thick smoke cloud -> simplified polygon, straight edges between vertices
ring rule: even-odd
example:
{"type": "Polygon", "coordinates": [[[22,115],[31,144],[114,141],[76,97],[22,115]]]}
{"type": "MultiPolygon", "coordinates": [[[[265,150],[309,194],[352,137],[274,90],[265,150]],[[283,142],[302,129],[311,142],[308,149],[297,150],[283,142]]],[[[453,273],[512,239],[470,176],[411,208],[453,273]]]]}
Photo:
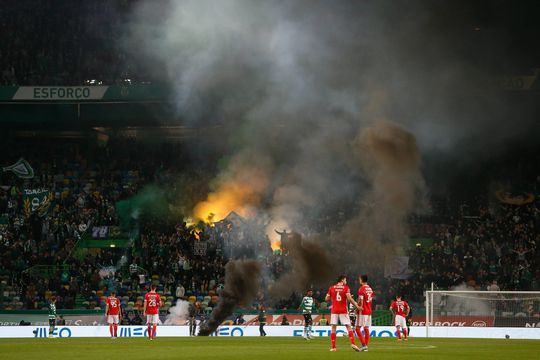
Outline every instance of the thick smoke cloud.
{"type": "Polygon", "coordinates": [[[307,239],[303,239],[300,234],[294,233],[289,236],[287,241],[281,244],[285,251],[291,264],[290,270],[281,276],[273,286],[270,292],[271,296],[278,299],[289,296],[293,292],[297,292],[302,293],[311,287],[325,285],[335,276],[335,265],[329,254],[319,244],[307,239]]]}
{"type": "Polygon", "coordinates": [[[261,271],[261,266],[259,262],[250,260],[244,261],[229,261],[226,266],[225,271],[225,282],[223,290],[221,291],[218,303],[212,312],[209,319],[201,325],[198,336],[207,336],[214,332],[217,328],[228,316],[232,314],[235,308],[240,305],[250,304],[255,297],[259,289],[259,278],[261,271]]]}
{"type": "Polygon", "coordinates": [[[356,141],[354,147],[365,169],[365,173],[371,184],[371,190],[364,199],[371,205],[368,213],[364,213],[362,217],[376,229],[383,239],[391,240],[402,238],[408,235],[405,227],[407,215],[414,212],[415,208],[419,208],[419,201],[424,193],[424,183],[421,172],[421,157],[414,136],[396,124],[385,122],[379,122],[370,127],[363,129],[356,141]]]}
{"type": "Polygon", "coordinates": [[[194,121],[210,118],[231,120],[241,114],[243,124],[249,129],[262,130],[269,124],[321,124],[333,122],[327,115],[335,113],[358,116],[374,91],[383,89],[391,100],[387,109],[390,118],[412,130],[422,146],[431,146],[450,150],[463,140],[475,135],[484,144],[494,145],[516,131],[500,115],[501,106],[493,78],[504,60],[500,53],[506,39],[500,37],[488,42],[484,33],[473,32],[476,24],[467,2],[434,5],[423,1],[396,2],[392,1],[275,1],[255,2],[247,0],[215,1],[184,0],[167,2],[142,1],[131,22],[129,47],[136,44],[137,52],[144,52],[146,61],[161,71],[166,70],[167,78],[176,86],[179,108],[184,116],[194,121]],[[490,137],[483,136],[489,129],[490,137]]]}
{"type": "Polygon", "coordinates": [[[424,181],[421,172],[421,158],[414,136],[397,124],[382,121],[362,129],[355,141],[353,148],[369,183],[369,190],[364,195],[362,205],[356,216],[349,220],[337,235],[335,241],[342,243],[336,247],[342,261],[353,263],[360,262],[363,266],[362,270],[376,270],[384,262],[385,256],[399,255],[400,248],[408,237],[407,216],[412,213],[426,211],[424,203],[426,192],[424,181]]]}
{"type": "Polygon", "coordinates": [[[354,209],[337,239],[332,239],[333,248],[361,249],[366,256],[369,249],[388,251],[404,243],[407,232],[404,221],[407,214],[418,209],[424,185],[420,173],[420,156],[436,152],[471,159],[480,147],[486,152],[519,133],[505,118],[506,110],[493,85],[497,64],[486,65],[481,59],[497,58],[499,45],[484,41],[480,50],[472,32],[475,25],[463,2],[433,5],[422,1],[318,1],[185,0],[166,2],[142,1],[131,19],[126,47],[137,50],[136,58],[147,65],[150,72],[162,74],[174,88],[179,114],[192,126],[220,125],[224,131],[206,142],[227,143],[231,165],[222,171],[207,202],[224,194],[227,206],[222,216],[232,210],[240,212],[256,208],[259,214],[264,211],[271,220],[266,233],[275,237],[274,229],[292,229],[307,234],[314,231],[311,225],[321,216],[346,207],[354,209]],[[232,200],[228,197],[232,190],[240,190],[232,200]],[[245,179],[257,178],[253,184],[245,179]]]}

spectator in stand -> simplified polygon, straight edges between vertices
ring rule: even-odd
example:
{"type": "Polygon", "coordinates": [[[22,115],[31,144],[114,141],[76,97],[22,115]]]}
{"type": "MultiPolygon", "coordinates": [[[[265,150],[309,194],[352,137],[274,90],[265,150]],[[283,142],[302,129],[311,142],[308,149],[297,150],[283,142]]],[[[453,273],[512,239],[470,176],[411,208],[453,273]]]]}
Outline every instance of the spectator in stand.
{"type": "Polygon", "coordinates": [[[492,282],[487,288],[488,291],[500,291],[500,288],[497,283],[497,280],[493,280],[492,282]]]}
{"type": "Polygon", "coordinates": [[[184,286],[180,283],[179,283],[176,288],[175,294],[177,299],[181,299],[184,298],[185,294],[185,290],[184,286]]]}

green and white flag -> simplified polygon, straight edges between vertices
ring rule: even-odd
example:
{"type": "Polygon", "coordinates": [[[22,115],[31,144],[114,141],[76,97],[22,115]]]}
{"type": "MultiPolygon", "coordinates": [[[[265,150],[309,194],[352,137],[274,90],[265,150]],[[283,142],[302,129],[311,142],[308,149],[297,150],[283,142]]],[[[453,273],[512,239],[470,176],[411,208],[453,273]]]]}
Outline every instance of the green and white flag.
{"type": "Polygon", "coordinates": [[[5,172],[6,172],[10,171],[20,178],[27,179],[33,178],[34,177],[34,173],[33,169],[27,161],[22,158],[20,158],[16,163],[10,166],[1,168],[5,172]]]}
{"type": "Polygon", "coordinates": [[[50,208],[53,201],[53,193],[47,189],[24,189],[22,194],[23,206],[23,211],[25,216],[28,217],[35,212],[41,217],[47,214],[50,208]]]}

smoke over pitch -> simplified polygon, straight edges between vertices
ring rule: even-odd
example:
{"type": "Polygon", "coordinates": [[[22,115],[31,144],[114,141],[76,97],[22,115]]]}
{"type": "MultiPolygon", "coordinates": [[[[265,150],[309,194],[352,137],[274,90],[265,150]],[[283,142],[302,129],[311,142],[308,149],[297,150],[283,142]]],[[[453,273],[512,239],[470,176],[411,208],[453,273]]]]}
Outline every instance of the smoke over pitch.
{"type": "Polygon", "coordinates": [[[231,314],[237,306],[250,304],[256,295],[259,287],[259,278],[261,270],[261,265],[256,261],[246,260],[248,261],[229,261],[225,268],[225,282],[224,287],[220,294],[219,300],[217,305],[212,312],[209,320],[201,324],[198,336],[207,336],[214,332],[221,323],[231,314]]]}
{"type": "Polygon", "coordinates": [[[491,90],[480,86],[487,75],[466,61],[471,48],[457,48],[463,34],[455,31],[466,25],[467,18],[453,12],[430,8],[423,2],[407,2],[403,5],[381,1],[266,1],[236,0],[224,1],[171,1],[159,8],[153,1],[142,1],[131,22],[128,46],[141,51],[136,57],[151,69],[164,69],[167,80],[175,89],[179,113],[192,125],[220,124],[223,130],[209,142],[227,143],[231,162],[218,176],[213,193],[197,209],[205,208],[202,213],[211,213],[214,203],[226,204],[221,217],[229,210],[245,213],[255,209],[267,213],[271,220],[267,234],[276,237],[274,229],[292,229],[305,233],[313,231],[312,224],[322,216],[332,215],[345,206],[357,212],[348,215],[341,237],[332,242],[342,249],[372,249],[405,240],[404,217],[415,209],[423,184],[420,174],[420,147],[426,151],[436,148],[451,152],[465,139],[487,133],[491,135],[475,139],[474,144],[488,149],[506,136],[508,124],[499,127],[497,96],[478,97],[482,93],[492,95],[491,90]],[[369,109],[376,99],[378,114],[369,109]],[[381,118],[391,120],[394,124],[379,124],[381,118]],[[383,103],[377,96],[385,94],[383,103]]]}
{"type": "Polygon", "coordinates": [[[169,313],[164,323],[166,325],[185,325],[189,315],[189,302],[183,300],[177,299],[175,306],[173,306],[169,309],[169,313]]]}

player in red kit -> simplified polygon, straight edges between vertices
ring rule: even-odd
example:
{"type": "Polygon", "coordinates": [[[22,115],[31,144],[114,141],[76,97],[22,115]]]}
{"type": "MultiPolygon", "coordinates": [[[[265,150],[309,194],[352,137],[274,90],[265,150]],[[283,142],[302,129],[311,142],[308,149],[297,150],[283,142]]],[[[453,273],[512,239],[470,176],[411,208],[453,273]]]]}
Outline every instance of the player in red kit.
{"type": "Polygon", "coordinates": [[[391,303],[390,310],[394,314],[395,320],[395,324],[397,331],[398,341],[401,341],[402,337],[401,338],[400,328],[403,333],[403,338],[406,342],[408,337],[407,329],[406,318],[409,314],[410,308],[407,302],[401,299],[401,295],[397,295],[396,300],[391,303]]]}
{"type": "Polygon", "coordinates": [[[114,290],[108,298],[107,297],[105,314],[107,318],[107,322],[109,323],[109,328],[112,339],[117,338],[117,332],[121,314],[121,305],[120,300],[116,296],[116,292],[115,294],[114,290]]]}
{"type": "Polygon", "coordinates": [[[358,305],[351,295],[349,287],[347,285],[347,280],[345,275],[340,275],[337,280],[336,284],[331,286],[326,294],[325,301],[332,300],[331,313],[331,318],[330,322],[331,326],[331,339],[332,347],[329,351],[336,351],[336,328],[338,324],[344,325],[346,326],[351,343],[351,348],[356,351],[360,351],[357,345],[356,347],[353,331],[351,327],[348,311],[347,300],[353,304],[358,309],[358,305]]]}
{"type": "Polygon", "coordinates": [[[372,310],[373,292],[372,288],[367,284],[368,279],[367,275],[362,275],[359,277],[361,286],[359,290],[358,304],[359,308],[358,316],[357,317],[355,327],[356,332],[362,344],[362,351],[368,351],[369,338],[370,338],[369,332],[369,328],[371,325],[372,310]],[[362,334],[362,327],[364,331],[364,334],[362,334]]]}
{"type": "Polygon", "coordinates": [[[156,291],[156,285],[152,284],[151,287],[151,291],[145,295],[144,306],[144,313],[147,317],[148,333],[150,340],[154,339],[156,334],[156,330],[157,324],[159,320],[159,309],[162,305],[162,302],[160,296],[156,291]]]}

